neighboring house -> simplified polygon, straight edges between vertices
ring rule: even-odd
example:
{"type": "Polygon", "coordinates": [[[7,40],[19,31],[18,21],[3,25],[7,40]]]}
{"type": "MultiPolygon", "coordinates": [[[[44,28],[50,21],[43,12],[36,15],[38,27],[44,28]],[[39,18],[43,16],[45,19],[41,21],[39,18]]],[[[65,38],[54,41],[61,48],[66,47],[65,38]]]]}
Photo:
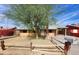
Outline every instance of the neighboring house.
{"type": "MultiPolygon", "coordinates": [[[[57,28],[51,29],[53,28],[48,29],[49,34],[52,35],[59,35],[57,34],[67,35],[79,37],[79,26],[77,25],[68,25],[64,28],[57,28]]],[[[10,36],[16,33],[16,32],[19,33],[25,33],[26,36],[26,32],[28,36],[29,34],[32,35],[33,34],[34,36],[35,31],[30,30],[26,29],[19,29],[13,28],[9,29],[5,29],[1,27],[0,30],[0,36],[10,36]]],[[[44,35],[46,30],[45,29],[41,29],[41,34],[44,35]]]]}
{"type": "Polygon", "coordinates": [[[79,25],[67,25],[66,28],[67,26],[67,31],[68,35],[79,37],[79,25]]]}
{"type": "Polygon", "coordinates": [[[14,35],[14,34],[16,30],[15,28],[8,29],[0,28],[0,37],[3,36],[10,36],[14,35]]]}

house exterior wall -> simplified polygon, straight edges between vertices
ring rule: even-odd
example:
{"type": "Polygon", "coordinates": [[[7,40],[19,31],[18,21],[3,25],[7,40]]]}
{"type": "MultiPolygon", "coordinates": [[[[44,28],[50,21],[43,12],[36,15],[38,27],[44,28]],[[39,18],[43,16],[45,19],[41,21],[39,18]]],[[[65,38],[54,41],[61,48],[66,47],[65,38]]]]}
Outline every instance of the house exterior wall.
{"type": "MultiPolygon", "coordinates": [[[[69,25],[67,26],[66,27],[66,28],[61,28],[53,29],[49,29],[48,33],[49,31],[49,35],[56,36],[54,35],[66,35],[79,37],[79,32],[79,27],[69,25]],[[77,29],[78,31],[77,33],[73,33],[74,28],[75,29],[77,29]],[[56,30],[58,30],[58,33],[56,34],[56,30]],[[65,33],[65,29],[67,30],[65,33]]],[[[34,35],[35,32],[33,31],[29,33],[28,30],[20,30],[21,33],[28,33],[24,35],[30,35],[30,36],[34,35]]],[[[45,31],[45,30],[44,29],[44,31],[45,31]]],[[[41,32],[42,32],[42,31],[41,30],[41,32]]]]}
{"type": "Polygon", "coordinates": [[[68,25],[67,28],[67,34],[71,36],[74,36],[79,37],[79,27],[68,25]],[[76,32],[73,32],[74,31],[76,32]]]}
{"type": "Polygon", "coordinates": [[[14,35],[15,31],[14,29],[0,29],[0,37],[3,36],[10,36],[14,35]]]}

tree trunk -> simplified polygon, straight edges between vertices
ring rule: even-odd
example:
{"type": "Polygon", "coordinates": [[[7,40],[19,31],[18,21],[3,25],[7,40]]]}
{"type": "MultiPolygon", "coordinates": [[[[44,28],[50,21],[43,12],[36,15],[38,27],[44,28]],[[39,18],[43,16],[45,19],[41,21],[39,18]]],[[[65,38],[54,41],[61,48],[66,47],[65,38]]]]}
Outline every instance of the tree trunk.
{"type": "Polygon", "coordinates": [[[40,29],[37,27],[35,31],[36,33],[36,38],[37,40],[40,36],[40,29]]]}
{"type": "Polygon", "coordinates": [[[45,36],[46,38],[49,32],[48,28],[48,24],[46,27],[46,34],[45,36]]]}
{"type": "Polygon", "coordinates": [[[40,28],[38,22],[39,24],[39,16],[37,15],[35,15],[35,20],[36,18],[35,25],[35,30],[36,34],[36,38],[37,40],[39,36],[40,38],[40,28]]]}
{"type": "Polygon", "coordinates": [[[47,35],[49,31],[48,30],[48,26],[46,26],[46,33],[47,35]]]}

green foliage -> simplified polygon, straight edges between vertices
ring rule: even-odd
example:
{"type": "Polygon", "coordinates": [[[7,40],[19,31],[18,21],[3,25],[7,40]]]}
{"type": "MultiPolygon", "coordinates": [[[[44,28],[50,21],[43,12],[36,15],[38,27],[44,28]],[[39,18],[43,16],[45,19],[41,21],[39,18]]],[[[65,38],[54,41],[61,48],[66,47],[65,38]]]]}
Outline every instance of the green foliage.
{"type": "Polygon", "coordinates": [[[51,21],[50,17],[51,19],[51,14],[52,6],[50,5],[35,5],[29,4],[31,5],[23,4],[17,4],[15,5],[9,5],[8,4],[9,8],[6,12],[5,14],[7,18],[8,17],[10,19],[11,19],[17,22],[17,23],[21,23],[25,25],[26,27],[27,25],[27,28],[34,30],[38,32],[41,30],[39,29],[44,29],[45,27],[46,26],[51,23],[50,19],[51,21]],[[50,22],[50,23],[49,24],[49,22],[50,22]]]}

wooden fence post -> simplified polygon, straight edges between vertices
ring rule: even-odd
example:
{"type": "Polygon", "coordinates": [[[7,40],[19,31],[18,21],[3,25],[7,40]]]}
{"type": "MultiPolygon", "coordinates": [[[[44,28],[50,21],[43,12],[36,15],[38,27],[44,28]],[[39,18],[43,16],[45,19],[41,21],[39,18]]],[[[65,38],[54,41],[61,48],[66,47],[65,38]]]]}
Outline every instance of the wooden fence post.
{"type": "Polygon", "coordinates": [[[30,48],[32,51],[32,42],[30,42],[30,48]]]}
{"type": "Polygon", "coordinates": [[[71,47],[71,43],[69,42],[65,42],[64,47],[64,52],[66,56],[71,47]]]}
{"type": "Polygon", "coordinates": [[[1,49],[4,50],[5,50],[5,47],[4,40],[1,40],[1,49]]]}

